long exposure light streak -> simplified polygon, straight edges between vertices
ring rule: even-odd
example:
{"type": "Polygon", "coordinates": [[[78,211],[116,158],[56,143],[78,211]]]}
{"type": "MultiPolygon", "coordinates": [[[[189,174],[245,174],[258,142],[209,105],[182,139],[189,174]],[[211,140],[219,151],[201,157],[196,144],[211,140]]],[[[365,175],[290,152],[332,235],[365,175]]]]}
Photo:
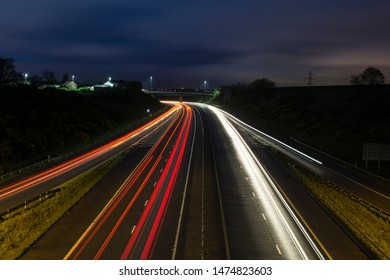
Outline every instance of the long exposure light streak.
{"type": "MultiPolygon", "coordinates": [[[[183,219],[186,200],[188,185],[190,176],[191,164],[190,165],[189,163],[187,170],[186,179],[184,186],[182,201],[179,216],[178,225],[176,231],[175,239],[172,251],[172,259],[173,261],[176,257],[179,242],[180,232],[182,227],[182,223],[183,219]]],[[[196,136],[197,128],[197,124],[195,116],[194,118],[194,133],[192,142],[191,146],[191,150],[189,159],[190,164],[192,162],[192,160],[194,149],[196,136]]]]}
{"type": "Polygon", "coordinates": [[[168,204],[181,163],[186,145],[190,127],[192,116],[191,107],[186,106],[187,113],[185,123],[183,126],[177,141],[170,156],[158,182],[138,223],[134,231],[121,256],[121,259],[128,259],[131,255],[133,248],[139,240],[139,236],[142,234],[146,234],[144,226],[148,218],[151,218],[151,214],[153,207],[158,207],[157,214],[153,217],[153,221],[151,229],[147,234],[147,239],[142,248],[142,252],[139,258],[142,259],[147,259],[149,255],[156,236],[168,204]],[[156,205],[157,198],[162,194],[162,199],[159,205],[156,205]]]}
{"type": "MultiPolygon", "coordinates": [[[[112,237],[115,233],[119,226],[123,221],[126,216],[129,212],[135,202],[148,182],[151,176],[160,162],[162,158],[163,153],[166,149],[170,139],[172,138],[175,132],[178,127],[178,124],[173,132],[170,136],[162,151],[153,165],[150,169],[146,177],[139,188],[136,193],[128,204],[126,208],[122,213],[120,217],[113,228],[98,252],[95,256],[94,259],[99,259],[103,251],[104,251],[112,237]]],[[[154,149],[158,146],[160,142],[163,137],[162,136],[159,142],[158,142],[154,148],[154,149]]],[[[150,200],[148,200],[149,204],[150,200]]]]}
{"type": "Polygon", "coordinates": [[[121,258],[145,259],[150,257],[168,208],[178,174],[181,167],[181,163],[184,156],[192,120],[192,109],[187,105],[180,104],[178,114],[144,158],[94,220],[68,253],[64,259],[81,259],[88,255],[93,259],[101,259],[106,257],[111,247],[110,242],[119,235],[129,235],[129,239],[123,246],[121,258]],[[143,199],[150,190],[151,192],[146,201],[142,200],[142,211],[136,210],[140,215],[135,224],[129,226],[124,223],[134,213],[133,209],[140,206],[141,192],[143,199]],[[159,173],[159,179],[153,184],[152,177],[159,173]],[[131,189],[133,190],[131,196],[128,195],[131,189]],[[159,170],[162,165],[161,174],[159,170]],[[166,161],[161,160],[166,157],[166,161]]]}
{"type": "MultiPolygon", "coordinates": [[[[320,259],[324,259],[320,251],[310,237],[282,196],[263,167],[253,154],[248,146],[230,122],[225,117],[225,113],[215,107],[209,106],[209,107],[216,115],[231,139],[238,157],[249,177],[251,185],[256,193],[256,197],[262,201],[262,203],[268,212],[268,215],[271,216],[273,221],[280,221],[283,225],[289,237],[289,239],[293,241],[297,250],[303,259],[308,259],[307,255],[283,214],[273,197],[269,189],[269,187],[274,190],[288,212],[303,233],[305,237],[320,259]]],[[[286,240],[287,237],[284,232],[278,231],[278,233],[281,237],[281,240],[286,240]]],[[[295,253],[291,253],[292,256],[295,253]]]]}
{"type": "Polygon", "coordinates": [[[72,254],[72,259],[77,259],[95,235],[105,222],[124,196],[128,192],[136,178],[140,175],[145,168],[145,166],[154,158],[148,154],[145,158],[134,171],[126,180],[115,194],[111,200],[110,200],[90,226],[87,229],[68,253],[63,259],[69,259],[72,254]]]}
{"type": "MultiPolygon", "coordinates": [[[[178,141],[175,147],[176,151],[180,145],[180,150],[177,159],[176,158],[173,171],[169,178],[168,187],[166,191],[162,202],[157,215],[154,221],[152,229],[149,235],[140,259],[147,259],[152,246],[152,242],[155,241],[157,230],[161,224],[163,213],[165,213],[167,204],[172,193],[173,187],[175,183],[181,164],[188,137],[192,116],[191,109],[187,106],[187,110],[190,111],[187,115],[189,118],[186,123],[186,127],[184,132],[184,137],[181,143],[178,141]]],[[[171,166],[174,161],[174,158],[175,157],[171,156],[168,162],[167,166],[171,166]]]]}
{"type": "Polygon", "coordinates": [[[0,199],[6,198],[33,187],[45,181],[65,173],[83,164],[107,153],[116,147],[120,145],[126,146],[126,143],[150,128],[157,125],[177,111],[180,106],[173,106],[170,110],[137,129],[126,134],[97,148],[64,162],[44,171],[12,184],[5,187],[0,190],[0,199]]]}
{"type": "Polygon", "coordinates": [[[322,165],[322,162],[298,150],[275,138],[251,126],[242,121],[230,114],[226,112],[212,106],[208,106],[214,110],[214,111],[217,110],[221,113],[225,115],[244,126],[244,127],[248,128],[253,131],[254,131],[269,140],[280,145],[285,148],[312,162],[322,165]]]}
{"type": "Polygon", "coordinates": [[[123,199],[143,172],[147,170],[148,174],[141,184],[135,194],[118,220],[101,246],[94,258],[98,260],[126,215],[130,210],[152,174],[161,160],[163,152],[165,151],[170,140],[173,136],[175,131],[178,129],[180,122],[183,117],[183,114],[179,114],[166,130],[156,143],[124,183],[102,211],[83,235],[77,242],[76,244],[65,257],[65,259],[72,258],[76,260],[86,247],[123,199]],[[172,127],[173,131],[158,156],[154,156],[155,151],[171,129],[172,127]],[[154,162],[150,161],[154,158],[154,162]],[[148,166],[152,163],[152,167],[148,166]]]}

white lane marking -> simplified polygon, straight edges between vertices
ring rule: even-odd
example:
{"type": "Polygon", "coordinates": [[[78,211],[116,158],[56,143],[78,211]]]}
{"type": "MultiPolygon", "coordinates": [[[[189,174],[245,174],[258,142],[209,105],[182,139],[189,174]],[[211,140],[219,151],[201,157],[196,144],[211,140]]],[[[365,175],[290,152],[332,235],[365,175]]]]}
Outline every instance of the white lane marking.
{"type": "Polygon", "coordinates": [[[158,181],[156,181],[153,186],[154,188],[156,186],[157,182],[158,181]]]}
{"type": "Polygon", "coordinates": [[[144,204],[144,208],[148,203],[148,200],[146,200],[144,204]]]}
{"type": "Polygon", "coordinates": [[[191,165],[192,161],[193,153],[195,142],[196,137],[197,127],[196,117],[194,117],[194,132],[193,136],[191,149],[188,166],[185,184],[184,187],[183,196],[180,211],[177,229],[176,230],[176,234],[174,244],[172,251],[172,260],[176,259],[176,255],[179,239],[180,232],[182,225],[182,221],[184,213],[184,208],[186,201],[186,196],[188,184],[190,176],[191,165]]]}
{"type": "Polygon", "coordinates": [[[131,234],[133,234],[136,227],[136,225],[134,225],[132,229],[131,234]]]}
{"type": "Polygon", "coordinates": [[[265,215],[266,214],[262,213],[263,219],[266,221],[267,220],[265,215]]]}
{"type": "Polygon", "coordinates": [[[253,191],[252,193],[253,197],[256,197],[256,195],[253,191]]]}
{"type": "Polygon", "coordinates": [[[282,253],[278,245],[279,244],[276,244],[276,248],[280,256],[281,254],[282,256],[282,253]]]}

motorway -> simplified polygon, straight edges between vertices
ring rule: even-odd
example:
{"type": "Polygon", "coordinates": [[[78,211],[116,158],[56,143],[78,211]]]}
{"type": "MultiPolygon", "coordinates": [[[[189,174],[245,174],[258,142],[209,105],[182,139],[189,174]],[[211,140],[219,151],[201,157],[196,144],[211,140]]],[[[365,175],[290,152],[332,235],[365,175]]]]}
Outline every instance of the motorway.
{"type": "Polygon", "coordinates": [[[122,161],[98,182],[94,188],[28,250],[21,258],[26,259],[345,259],[367,259],[367,255],[353,240],[285,169],[271,152],[275,149],[281,150],[315,169],[323,170],[325,165],[322,160],[301,152],[265,135],[218,108],[198,103],[172,104],[172,109],[143,127],[86,154],[16,183],[0,189],[1,207],[10,207],[15,203],[43,191],[58,186],[59,181],[65,181],[76,173],[90,168],[124,150],[130,149],[122,161]]]}

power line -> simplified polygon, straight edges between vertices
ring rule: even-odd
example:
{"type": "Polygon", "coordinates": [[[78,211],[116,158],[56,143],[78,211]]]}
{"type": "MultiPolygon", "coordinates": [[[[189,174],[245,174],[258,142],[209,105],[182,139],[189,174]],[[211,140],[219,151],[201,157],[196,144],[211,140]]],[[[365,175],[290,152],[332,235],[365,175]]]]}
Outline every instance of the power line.
{"type": "Polygon", "coordinates": [[[308,78],[305,80],[307,80],[307,84],[308,86],[312,86],[313,84],[314,79],[315,81],[314,74],[311,70],[308,74],[308,78]]]}

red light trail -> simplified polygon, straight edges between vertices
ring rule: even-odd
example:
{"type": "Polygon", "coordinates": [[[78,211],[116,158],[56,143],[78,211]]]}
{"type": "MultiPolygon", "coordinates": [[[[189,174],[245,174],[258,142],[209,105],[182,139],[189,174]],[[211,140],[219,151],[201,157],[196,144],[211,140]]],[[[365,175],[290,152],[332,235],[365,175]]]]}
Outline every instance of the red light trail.
{"type": "Polygon", "coordinates": [[[98,259],[105,258],[105,252],[110,250],[110,244],[117,235],[125,232],[129,233],[128,225],[125,224],[125,220],[133,213],[138,210],[132,210],[135,206],[136,202],[140,200],[147,192],[151,192],[149,199],[145,202],[143,211],[139,219],[130,234],[129,240],[125,245],[121,258],[127,258],[133,251],[135,242],[142,235],[144,240],[147,237],[146,243],[138,242],[136,246],[142,252],[141,256],[132,255],[132,258],[145,258],[150,254],[154,240],[158,234],[158,229],[164,219],[164,214],[169,204],[169,199],[174,188],[175,181],[177,177],[185,150],[192,119],[192,109],[187,105],[177,105],[181,108],[169,127],[128,178],[90,226],[65,257],[65,259],[74,259],[85,258],[85,254],[89,255],[92,254],[89,258],[98,259]],[[161,164],[164,164],[158,181],[153,185],[152,177],[156,175],[161,164]],[[151,226],[145,226],[145,220],[153,221],[151,226]],[[167,160],[163,163],[162,158],[168,156],[167,160]],[[100,232],[105,232],[103,240],[100,232]],[[171,151],[168,150],[173,147],[171,151]],[[130,194],[131,189],[133,193],[130,194]]]}
{"type": "Polygon", "coordinates": [[[131,140],[134,140],[137,135],[141,137],[141,133],[147,131],[153,127],[160,125],[164,119],[168,117],[177,110],[180,106],[173,106],[170,110],[137,129],[128,133],[123,136],[116,139],[90,151],[55,166],[51,168],[7,186],[0,189],[0,200],[10,197],[34,187],[42,183],[72,170],[73,170],[79,166],[112,152],[114,148],[121,148],[119,147],[127,148],[131,140]]]}
{"type": "Polygon", "coordinates": [[[145,223],[148,218],[153,219],[150,217],[152,209],[155,205],[155,203],[159,194],[164,191],[163,188],[164,184],[168,181],[166,189],[164,193],[162,201],[158,209],[157,215],[154,218],[153,226],[150,231],[142,252],[140,259],[147,259],[151,250],[152,245],[154,241],[164,215],[178,172],[184,152],[187,141],[190,126],[192,118],[192,109],[186,105],[186,108],[189,114],[187,114],[185,124],[182,129],[178,140],[175,145],[174,149],[170,156],[168,161],[146,208],[141,217],[139,222],[124,251],[122,254],[121,259],[127,259],[130,255],[133,248],[145,223]],[[169,177],[169,173],[171,173],[169,177]]]}

